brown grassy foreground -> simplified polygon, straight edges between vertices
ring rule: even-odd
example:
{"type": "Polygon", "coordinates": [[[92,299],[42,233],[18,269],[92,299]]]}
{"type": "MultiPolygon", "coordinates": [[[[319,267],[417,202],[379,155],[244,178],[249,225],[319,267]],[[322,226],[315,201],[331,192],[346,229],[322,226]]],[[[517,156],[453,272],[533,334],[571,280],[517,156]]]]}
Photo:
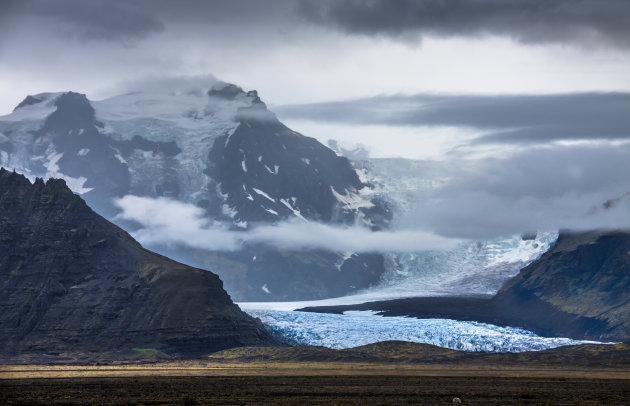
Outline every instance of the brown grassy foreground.
{"type": "Polygon", "coordinates": [[[263,404],[298,405],[324,404],[373,405],[442,404],[451,403],[454,397],[460,397],[463,404],[494,404],[613,405],[630,404],[630,347],[626,344],[602,346],[596,345],[568,347],[545,351],[515,354],[478,354],[455,351],[421,344],[387,342],[345,350],[332,350],[318,347],[278,348],[245,347],[219,352],[204,359],[160,361],[121,363],[106,365],[7,365],[0,367],[0,404],[24,405],[29,404],[205,404],[228,405],[263,404]]]}

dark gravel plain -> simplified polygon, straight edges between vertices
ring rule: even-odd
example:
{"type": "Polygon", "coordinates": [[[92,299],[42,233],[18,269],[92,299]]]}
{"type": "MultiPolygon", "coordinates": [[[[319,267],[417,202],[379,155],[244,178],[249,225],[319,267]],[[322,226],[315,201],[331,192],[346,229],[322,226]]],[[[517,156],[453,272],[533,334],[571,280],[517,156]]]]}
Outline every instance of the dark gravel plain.
{"type": "Polygon", "coordinates": [[[101,378],[0,380],[0,403],[4,405],[128,405],[132,404],[157,405],[416,405],[453,404],[453,397],[459,397],[464,405],[617,405],[630,404],[630,380],[599,379],[480,377],[360,376],[235,376],[231,377],[176,377],[101,378]]]}

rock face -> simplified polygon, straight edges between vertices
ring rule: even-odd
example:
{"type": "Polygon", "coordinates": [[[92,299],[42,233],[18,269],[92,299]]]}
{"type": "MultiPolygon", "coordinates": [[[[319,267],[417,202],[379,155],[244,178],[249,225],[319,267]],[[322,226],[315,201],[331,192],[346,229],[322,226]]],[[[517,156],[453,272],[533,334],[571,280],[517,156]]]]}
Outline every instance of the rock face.
{"type": "Polygon", "coordinates": [[[46,182],[39,178],[32,184],[22,175],[0,169],[0,349],[2,357],[33,356],[44,358],[76,355],[82,357],[124,356],[134,348],[155,348],[169,355],[186,356],[210,353],[219,349],[248,345],[273,344],[260,322],[243,313],[223,290],[221,280],[213,273],[183,265],[145,249],[124,231],[92,211],[81,198],[71,192],[63,180],[51,179],[46,182]]]}
{"type": "MultiPolygon", "coordinates": [[[[63,178],[74,192],[79,193],[93,209],[114,222],[119,209],[114,204],[115,199],[129,194],[149,198],[167,197],[203,208],[208,221],[219,221],[243,232],[260,223],[271,224],[286,220],[323,222],[331,224],[362,224],[373,229],[385,228],[393,215],[386,204],[361,180],[349,161],[315,140],[295,132],[283,125],[261,100],[256,91],[246,91],[232,84],[218,82],[209,84],[210,88],[181,91],[139,91],[96,102],[79,93],[47,93],[29,96],[8,116],[0,117],[0,166],[14,168],[31,176],[63,178]]],[[[263,246],[249,246],[239,255],[180,247],[175,253],[159,245],[151,247],[190,264],[215,270],[225,282],[229,292],[242,301],[318,299],[346,294],[375,284],[385,270],[382,255],[332,252],[272,250],[263,246]],[[309,280],[294,265],[308,263],[309,280]],[[253,257],[263,260],[254,266],[253,257]]]]}

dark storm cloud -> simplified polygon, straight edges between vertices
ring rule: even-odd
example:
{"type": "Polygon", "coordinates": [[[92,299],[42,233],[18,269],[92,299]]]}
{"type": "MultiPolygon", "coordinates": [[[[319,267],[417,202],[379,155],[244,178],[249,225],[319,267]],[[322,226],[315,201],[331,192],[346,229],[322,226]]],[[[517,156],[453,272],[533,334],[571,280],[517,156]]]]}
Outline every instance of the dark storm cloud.
{"type": "Polygon", "coordinates": [[[58,34],[74,37],[81,40],[97,40],[133,42],[164,31],[171,25],[185,25],[197,27],[209,34],[218,26],[228,27],[239,26],[245,31],[249,25],[277,25],[283,18],[286,25],[297,19],[286,18],[286,12],[295,17],[295,4],[287,0],[258,1],[254,0],[189,0],[181,1],[159,0],[58,0],[54,1],[38,0],[8,1],[0,7],[4,18],[20,19],[36,17],[54,25],[58,34]]]}
{"type": "Polygon", "coordinates": [[[630,2],[623,0],[349,0],[303,0],[299,2],[288,0],[190,0],[180,1],[158,0],[62,0],[54,1],[36,0],[14,1],[8,0],[1,6],[4,15],[11,12],[48,18],[59,24],[59,28],[82,39],[137,40],[162,31],[172,23],[235,25],[246,28],[250,25],[282,30],[292,26],[315,24],[353,34],[380,35],[407,40],[420,38],[424,35],[443,37],[470,37],[490,35],[507,36],[524,43],[571,43],[584,45],[606,43],[624,47],[630,47],[630,2]]]}
{"type": "Polygon", "coordinates": [[[603,139],[630,139],[630,93],[578,93],[574,94],[544,95],[449,96],[427,95],[401,96],[379,96],[372,98],[349,101],[285,106],[281,106],[274,109],[282,119],[305,119],[315,121],[354,124],[369,124],[403,126],[451,126],[475,128],[487,133],[476,142],[502,143],[543,142],[557,140],[603,139]]]}
{"type": "Polygon", "coordinates": [[[164,24],[152,14],[152,8],[138,2],[97,0],[85,0],[81,1],[71,0],[41,1],[26,0],[21,2],[10,2],[5,5],[3,10],[6,15],[11,15],[15,18],[39,18],[54,25],[54,28],[58,34],[84,40],[133,41],[145,38],[150,35],[164,30],[164,24]]]}
{"type": "Polygon", "coordinates": [[[626,0],[433,0],[321,0],[317,1],[303,1],[300,8],[302,16],[316,23],[331,26],[350,34],[380,35],[406,38],[426,35],[442,37],[498,35],[511,37],[523,43],[578,43],[605,42],[624,47],[630,46],[630,3],[626,0]]]}

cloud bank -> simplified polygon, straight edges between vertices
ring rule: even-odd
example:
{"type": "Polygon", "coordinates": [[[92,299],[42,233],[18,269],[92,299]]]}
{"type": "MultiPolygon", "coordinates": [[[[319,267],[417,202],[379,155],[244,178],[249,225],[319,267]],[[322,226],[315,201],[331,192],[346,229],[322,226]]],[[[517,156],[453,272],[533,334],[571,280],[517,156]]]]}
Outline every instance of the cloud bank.
{"type": "Polygon", "coordinates": [[[414,206],[399,220],[401,224],[414,224],[418,227],[433,230],[440,235],[462,238],[482,239],[531,231],[561,229],[580,231],[598,229],[630,229],[630,145],[614,146],[606,144],[529,148],[503,157],[478,160],[457,160],[434,164],[439,175],[430,175],[447,179],[442,185],[425,193],[416,195],[414,206]]]}
{"type": "Polygon", "coordinates": [[[256,226],[246,231],[238,231],[230,230],[227,225],[211,221],[204,217],[204,211],[193,205],[165,198],[152,198],[127,195],[114,202],[122,211],[117,218],[135,222],[141,227],[132,234],[143,244],[152,245],[180,245],[216,251],[236,251],[247,245],[262,244],[288,250],[321,249],[339,252],[404,252],[453,248],[459,243],[458,239],[442,237],[429,232],[411,229],[394,231],[383,231],[373,232],[363,227],[346,227],[299,221],[256,226]]]}
{"type": "Polygon", "coordinates": [[[485,135],[477,139],[475,143],[541,143],[559,140],[609,140],[630,139],[630,93],[576,93],[570,94],[535,95],[434,95],[426,94],[412,95],[380,96],[356,100],[296,105],[280,106],[274,109],[281,118],[359,125],[418,126],[433,126],[466,127],[484,131],[485,135]]]}
{"type": "Polygon", "coordinates": [[[572,231],[630,229],[630,145],[601,144],[532,147],[495,158],[476,159],[466,158],[443,161],[409,161],[390,159],[373,174],[384,180],[387,194],[403,193],[406,208],[399,212],[391,230],[374,232],[360,226],[348,227],[299,221],[291,221],[270,225],[255,225],[244,231],[235,231],[225,224],[209,220],[202,209],[193,205],[169,199],[126,196],[115,202],[122,211],[118,218],[136,222],[140,227],[132,234],[145,245],[182,245],[211,250],[236,251],[247,245],[263,244],[289,250],[322,249],[340,252],[411,252],[453,248],[464,239],[488,240],[529,232],[560,229],[572,231]],[[431,180],[432,187],[404,189],[423,179],[431,180]],[[400,184],[404,190],[395,190],[400,184]]]}
{"type": "Polygon", "coordinates": [[[569,43],[587,45],[606,43],[621,47],[630,47],[630,26],[627,19],[630,14],[630,3],[623,0],[512,0],[508,1],[494,0],[320,0],[301,2],[301,15],[312,22],[333,27],[349,34],[378,35],[402,39],[408,41],[418,40],[423,36],[453,37],[474,36],[507,36],[526,44],[551,43],[569,43]]]}
{"type": "Polygon", "coordinates": [[[298,2],[287,0],[188,0],[184,2],[174,2],[166,0],[136,0],[132,2],[120,0],[58,0],[53,3],[41,0],[6,1],[2,11],[45,18],[56,22],[60,33],[73,36],[81,40],[133,41],[161,34],[171,25],[183,22],[195,24],[208,23],[224,26],[249,24],[256,27],[271,26],[315,25],[347,33],[371,36],[383,36],[406,41],[419,41],[423,36],[455,37],[505,36],[527,44],[550,43],[567,43],[580,45],[607,44],[620,47],[630,47],[630,28],[626,22],[630,11],[630,4],[624,0],[434,0],[302,0],[298,2]]]}

